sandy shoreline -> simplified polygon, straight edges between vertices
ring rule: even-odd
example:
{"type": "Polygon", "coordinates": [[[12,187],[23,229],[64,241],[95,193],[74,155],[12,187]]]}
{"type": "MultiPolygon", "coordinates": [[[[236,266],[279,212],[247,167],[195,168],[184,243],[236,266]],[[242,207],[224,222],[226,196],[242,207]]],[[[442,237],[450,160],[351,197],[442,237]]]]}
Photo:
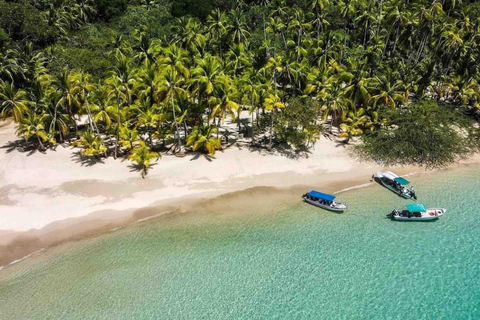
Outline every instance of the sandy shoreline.
{"type": "MultiPolygon", "coordinates": [[[[163,213],[173,214],[206,206],[222,210],[231,206],[242,206],[247,201],[266,206],[271,201],[290,203],[299,200],[299,194],[312,187],[331,192],[366,183],[374,172],[383,168],[377,164],[357,162],[342,145],[323,137],[306,157],[292,158],[290,154],[269,154],[264,150],[254,150],[235,146],[217,154],[215,159],[209,160],[198,154],[190,154],[183,158],[163,156],[148,174],[147,179],[142,179],[137,171],[132,169],[128,161],[109,159],[93,164],[86,162],[78,156],[78,150],[59,145],[55,151],[39,152],[23,152],[11,146],[15,139],[13,124],[0,124],[0,267],[42,249],[64,242],[107,232],[152,216],[158,217],[163,213]]],[[[395,169],[402,174],[424,170],[414,167],[395,169]]]]}

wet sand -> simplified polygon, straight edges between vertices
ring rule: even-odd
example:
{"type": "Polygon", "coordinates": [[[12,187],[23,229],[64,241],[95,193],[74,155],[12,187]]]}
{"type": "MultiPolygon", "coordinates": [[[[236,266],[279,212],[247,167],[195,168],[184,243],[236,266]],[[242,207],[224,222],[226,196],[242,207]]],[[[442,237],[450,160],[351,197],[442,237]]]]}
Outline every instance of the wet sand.
{"type": "MultiPolygon", "coordinates": [[[[223,213],[235,211],[247,216],[256,212],[269,210],[274,206],[286,205],[301,201],[300,195],[313,188],[332,193],[354,186],[370,183],[371,169],[358,170],[338,173],[327,173],[305,176],[300,179],[292,173],[282,174],[285,186],[293,182],[289,187],[257,186],[218,195],[218,191],[201,193],[195,197],[187,196],[169,201],[156,201],[143,208],[119,210],[104,210],[92,212],[85,216],[66,219],[50,223],[42,228],[21,232],[4,231],[0,232],[0,266],[4,266],[27,255],[39,250],[49,248],[68,241],[76,241],[108,232],[137,223],[148,223],[150,218],[157,219],[178,214],[195,214],[196,212],[223,213]]],[[[246,186],[257,181],[264,181],[262,177],[255,177],[242,183],[246,186]]],[[[396,171],[402,173],[409,173],[418,170],[414,168],[405,168],[396,171]]],[[[277,178],[267,175],[266,179],[277,178]]]]}

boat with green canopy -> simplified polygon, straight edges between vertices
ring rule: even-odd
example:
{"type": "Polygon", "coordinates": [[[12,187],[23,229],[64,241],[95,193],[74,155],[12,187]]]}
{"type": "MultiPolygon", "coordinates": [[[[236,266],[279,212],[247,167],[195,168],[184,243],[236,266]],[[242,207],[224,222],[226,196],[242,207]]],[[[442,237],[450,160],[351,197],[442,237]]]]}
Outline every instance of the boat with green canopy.
{"type": "Polygon", "coordinates": [[[348,208],[346,205],[342,203],[334,201],[336,197],[333,195],[328,194],[313,190],[301,196],[304,200],[304,201],[315,206],[328,210],[337,212],[341,212],[348,208]]]}
{"type": "Polygon", "coordinates": [[[422,204],[408,204],[404,210],[394,210],[390,213],[386,215],[393,220],[406,221],[426,221],[433,220],[437,219],[444,214],[447,210],[443,208],[427,208],[422,204]]]}
{"type": "Polygon", "coordinates": [[[377,172],[377,177],[376,181],[380,183],[388,189],[401,196],[408,199],[410,198],[417,199],[413,186],[409,188],[407,187],[410,182],[404,178],[399,176],[394,173],[390,171],[384,172],[377,172]]]}

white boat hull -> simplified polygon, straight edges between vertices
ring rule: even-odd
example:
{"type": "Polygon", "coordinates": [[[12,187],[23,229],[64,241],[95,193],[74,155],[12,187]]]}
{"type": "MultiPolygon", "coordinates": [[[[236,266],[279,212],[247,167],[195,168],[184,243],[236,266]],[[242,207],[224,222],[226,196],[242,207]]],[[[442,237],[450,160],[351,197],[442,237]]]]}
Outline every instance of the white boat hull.
{"type": "Polygon", "coordinates": [[[336,205],[337,206],[333,207],[329,205],[325,205],[321,204],[317,201],[305,198],[306,197],[303,197],[304,201],[310,204],[318,207],[324,209],[331,211],[338,212],[342,212],[347,209],[347,206],[341,203],[336,203],[336,205]]]}
{"type": "Polygon", "coordinates": [[[400,196],[406,199],[408,199],[412,198],[412,196],[409,189],[404,187],[405,188],[401,189],[406,191],[401,191],[393,187],[386,183],[387,182],[383,179],[387,179],[387,177],[384,177],[382,172],[377,172],[378,183],[379,181],[383,186],[400,196]]]}
{"type": "Polygon", "coordinates": [[[447,210],[443,208],[433,208],[431,209],[427,209],[427,211],[426,212],[422,212],[420,217],[412,216],[410,217],[406,216],[402,216],[397,213],[390,216],[393,220],[404,221],[426,221],[435,220],[442,216],[447,210]]]}

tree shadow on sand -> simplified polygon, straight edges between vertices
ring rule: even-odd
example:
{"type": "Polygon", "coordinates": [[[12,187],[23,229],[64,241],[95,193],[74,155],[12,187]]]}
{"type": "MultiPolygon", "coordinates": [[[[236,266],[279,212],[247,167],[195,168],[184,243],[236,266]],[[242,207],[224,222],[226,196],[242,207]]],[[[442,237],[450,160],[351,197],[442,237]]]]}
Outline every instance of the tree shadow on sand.
{"type": "Polygon", "coordinates": [[[248,144],[248,149],[252,152],[257,152],[270,155],[280,155],[285,157],[289,159],[296,160],[303,158],[308,159],[312,152],[308,148],[304,147],[298,148],[294,148],[286,143],[275,143],[270,149],[266,145],[255,143],[257,144],[248,144]]]}
{"type": "Polygon", "coordinates": [[[192,152],[190,153],[194,155],[190,160],[190,161],[194,161],[199,159],[201,158],[205,158],[207,161],[212,162],[215,158],[211,156],[208,154],[203,153],[199,152],[192,152]]]}
{"type": "Polygon", "coordinates": [[[103,164],[105,163],[102,158],[97,157],[93,156],[85,156],[81,154],[81,151],[77,151],[72,154],[71,159],[76,163],[80,163],[82,167],[83,166],[91,167],[97,164],[103,164]]]}
{"type": "MultiPolygon", "coordinates": [[[[143,170],[143,166],[137,163],[132,163],[127,166],[130,170],[130,172],[137,172],[141,173],[143,170]]],[[[149,170],[153,168],[155,166],[159,164],[156,162],[150,164],[148,169],[147,170],[147,175],[149,171],[149,170]]]]}
{"type": "Polygon", "coordinates": [[[1,145],[0,149],[6,149],[6,154],[10,153],[14,151],[17,151],[22,153],[26,153],[27,156],[30,156],[38,152],[45,154],[47,150],[40,150],[37,145],[31,144],[27,144],[24,140],[18,139],[20,140],[10,141],[2,146],[1,145]]]}

